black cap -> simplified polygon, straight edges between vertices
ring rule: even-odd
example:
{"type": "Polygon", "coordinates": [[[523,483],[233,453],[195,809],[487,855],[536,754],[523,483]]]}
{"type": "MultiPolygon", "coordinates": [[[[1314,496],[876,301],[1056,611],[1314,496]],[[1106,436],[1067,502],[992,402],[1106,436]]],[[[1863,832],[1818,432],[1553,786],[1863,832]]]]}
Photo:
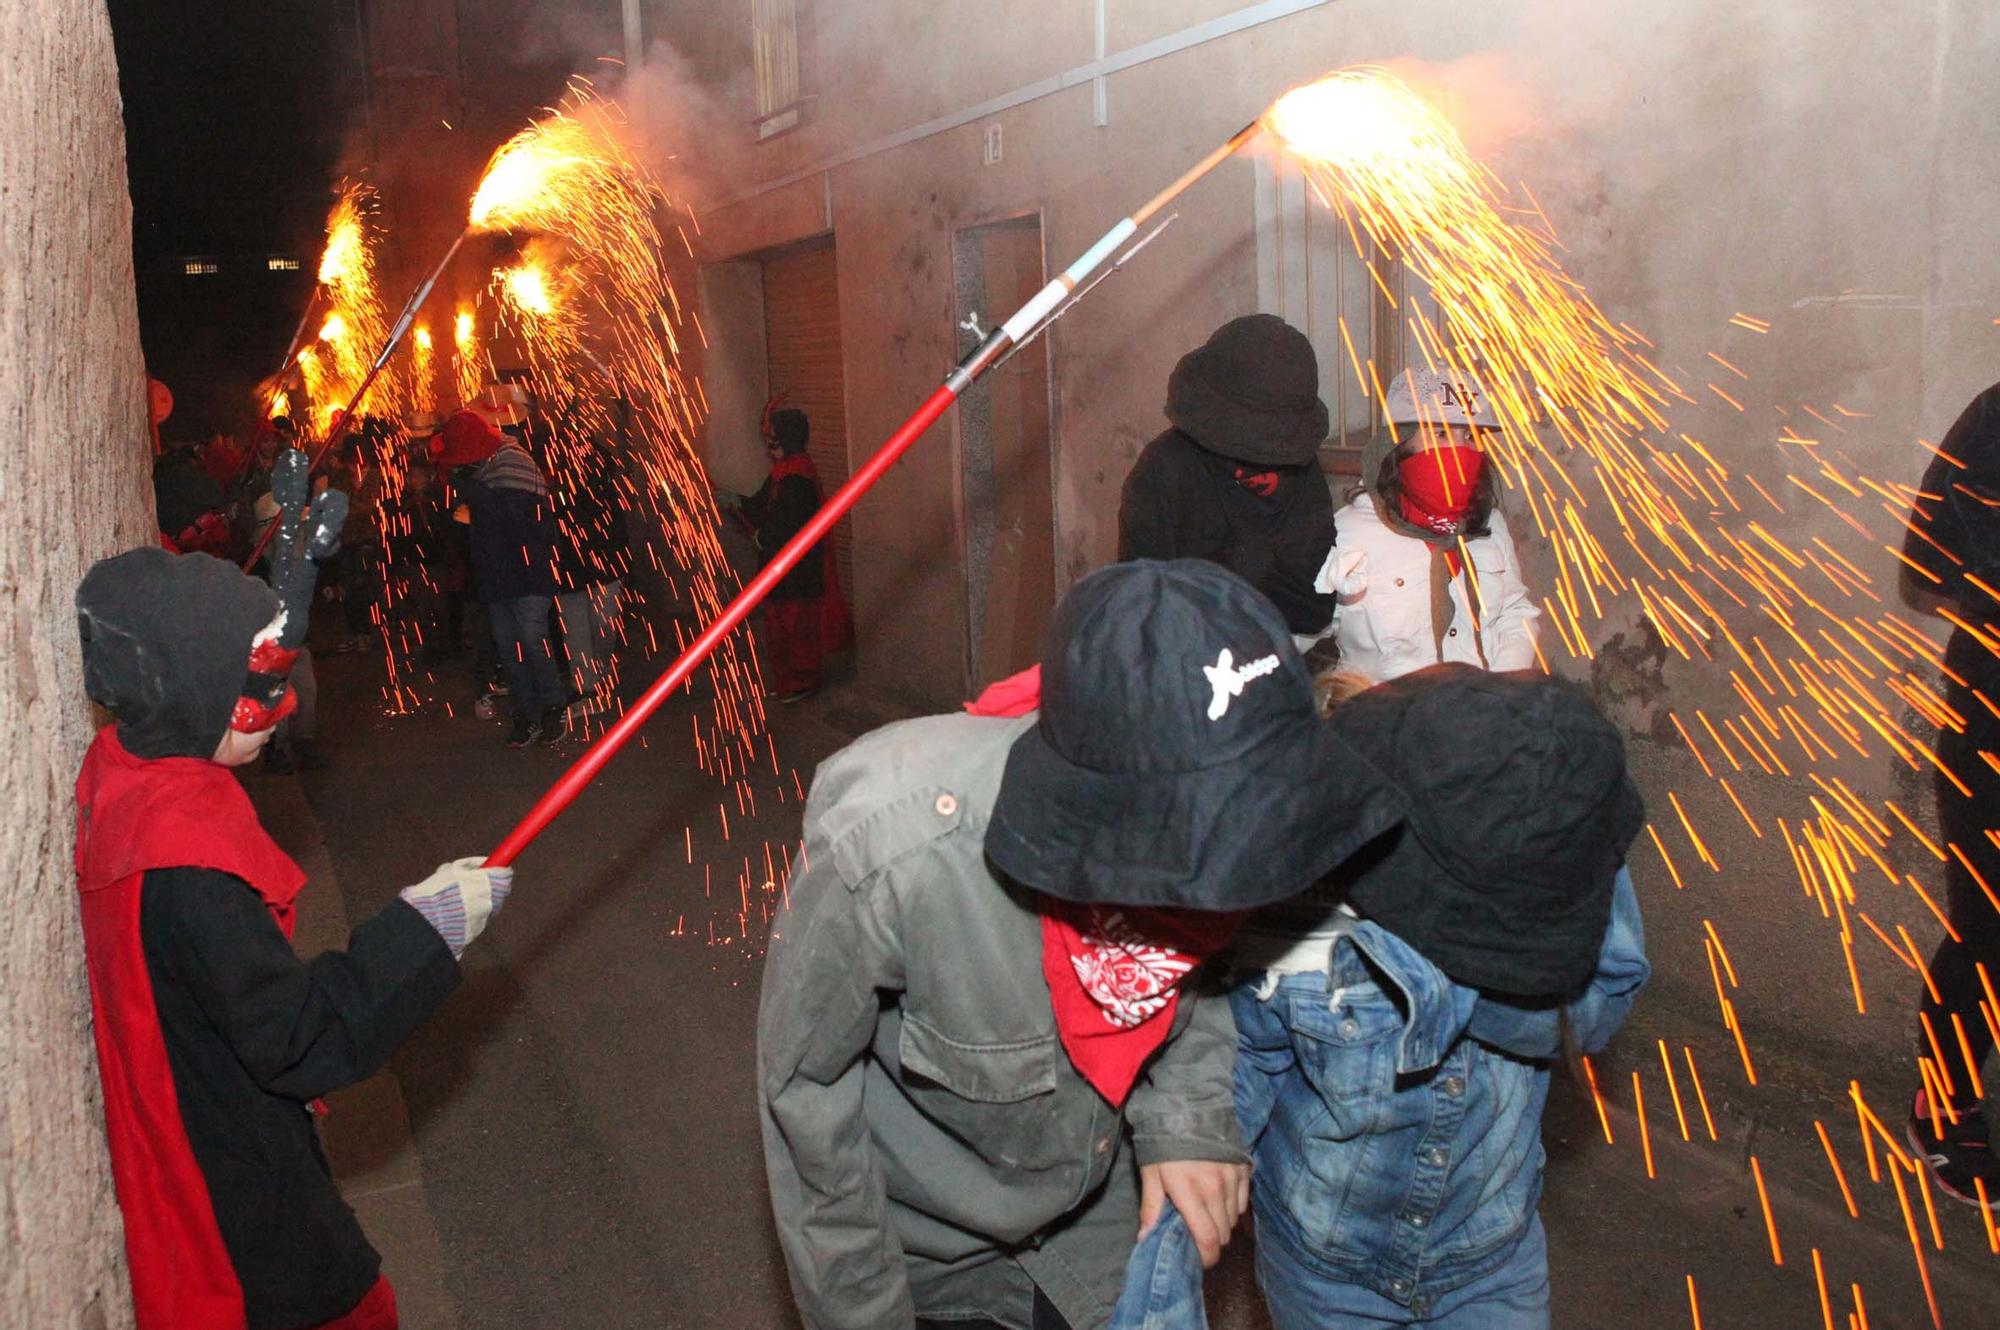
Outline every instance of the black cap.
{"type": "Polygon", "coordinates": [[[1329,411],[1319,396],[1318,360],[1307,337],[1275,315],[1257,314],[1231,320],[1216,331],[1205,344],[1182,357],[1170,377],[1166,414],[1172,424],[1208,451],[1239,461],[1267,466],[1297,466],[1312,461],[1328,435],[1329,411]]]}
{"type": "Polygon", "coordinates": [[[82,648],[85,693],[113,713],[122,745],[138,758],[211,757],[221,741],[246,681],[253,637],[279,615],[279,600],[269,587],[225,561],[203,554],[173,554],[156,547],[145,547],[98,561],[84,576],[75,597],[82,648]]]}
{"type": "Polygon", "coordinates": [[[1347,886],[1348,900],[1459,983],[1515,997],[1565,998],[1579,991],[1592,974],[1609,924],[1614,877],[1645,817],[1643,800],[1627,774],[1623,738],[1579,685],[1535,673],[1495,674],[1451,663],[1430,667],[1365,691],[1336,708],[1327,724],[1396,780],[1412,801],[1407,823],[1347,886]]]}
{"type": "Polygon", "coordinates": [[[1402,816],[1404,800],[1386,779],[1316,717],[1310,677],[1276,608],[1238,576],[1204,560],[1136,561],[1099,570],[1079,582],[1056,609],[1045,642],[1039,722],[1013,744],[984,844],[994,866],[1023,885],[1071,901],[1235,911],[1296,895],[1402,816]]]}

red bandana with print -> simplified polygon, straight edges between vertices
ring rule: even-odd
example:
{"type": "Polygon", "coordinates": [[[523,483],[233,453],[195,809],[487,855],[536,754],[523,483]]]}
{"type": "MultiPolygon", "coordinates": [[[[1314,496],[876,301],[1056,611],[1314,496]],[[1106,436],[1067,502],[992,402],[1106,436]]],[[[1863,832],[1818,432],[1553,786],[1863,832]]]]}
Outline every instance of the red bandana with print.
{"type": "MultiPolygon", "coordinates": [[[[1181,982],[1204,960],[1227,944],[1244,915],[1189,910],[1074,904],[1043,895],[1041,899],[1042,964],[1061,1041],[1076,1070],[1115,1107],[1122,1106],[1145,1063],[1170,1035],[1181,982]]],[[[964,708],[972,715],[1017,718],[1039,706],[1039,665],[993,684],[964,708]]]]}
{"type": "Polygon", "coordinates": [[[1190,910],[1078,904],[1042,897],[1042,961],[1061,1041],[1077,1071],[1115,1107],[1123,1105],[1146,1062],[1170,1035],[1183,981],[1201,962],[1227,945],[1243,916],[1190,910]]]}

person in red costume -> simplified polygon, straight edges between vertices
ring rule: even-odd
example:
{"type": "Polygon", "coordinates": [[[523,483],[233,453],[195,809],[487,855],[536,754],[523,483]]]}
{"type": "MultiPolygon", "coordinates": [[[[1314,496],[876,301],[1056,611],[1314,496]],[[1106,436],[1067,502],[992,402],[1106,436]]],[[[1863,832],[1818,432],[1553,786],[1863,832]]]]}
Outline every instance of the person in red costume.
{"type": "Polygon", "coordinates": [[[458,956],[504,902],[512,874],[466,859],[445,865],[353,930],[346,948],[302,964],[289,945],[303,874],[263,829],[231,769],[255,759],[291,704],[285,603],[270,587],[216,558],[144,548],[98,562],[76,592],[87,695],[112,716],[91,745],[78,780],[77,873],[107,1130],[140,1330],[396,1330],[395,1298],[374,1251],[333,1183],[313,1125],[316,1098],[372,1075],[459,983],[458,956]]]}
{"type": "MultiPolygon", "coordinates": [[[[780,703],[794,703],[812,696],[819,689],[823,657],[851,646],[851,624],[837,583],[837,561],[832,557],[831,542],[824,541],[808,549],[793,568],[773,589],[764,603],[764,657],[769,676],[769,695],[780,703]]],[[[761,564],[768,564],[822,506],[823,496],[809,451],[810,425],[804,411],[779,407],[780,397],[767,404],[764,432],[773,468],[762,487],[742,502],[742,512],[753,526],[761,564]]]]}

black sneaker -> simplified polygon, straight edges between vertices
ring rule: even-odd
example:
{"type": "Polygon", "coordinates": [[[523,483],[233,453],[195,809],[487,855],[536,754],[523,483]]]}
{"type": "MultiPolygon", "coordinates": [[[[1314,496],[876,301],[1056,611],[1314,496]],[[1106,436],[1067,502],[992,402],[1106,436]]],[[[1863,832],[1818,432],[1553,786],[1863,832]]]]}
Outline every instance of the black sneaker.
{"type": "Polygon", "coordinates": [[[816,682],[805,687],[787,692],[773,695],[773,700],[780,704],[793,704],[811,698],[819,692],[819,684],[816,682]]]}
{"type": "Polygon", "coordinates": [[[512,729],[507,740],[508,747],[517,749],[526,747],[537,740],[541,733],[541,728],[535,721],[525,714],[517,713],[514,718],[512,729]]]}
{"type": "Polygon", "coordinates": [[[546,746],[556,745],[567,735],[568,727],[566,704],[559,703],[543,708],[537,727],[537,741],[546,746]]]}
{"type": "Polygon", "coordinates": [[[1940,1112],[1938,1119],[1945,1136],[1939,1141],[1931,1117],[1927,1091],[1919,1091],[1914,1099],[1906,1136],[1918,1155],[1928,1166],[1933,1181],[1949,1197],[1970,1204],[1979,1205],[1977,1180],[1983,1179],[1989,1206],[2000,1206],[2000,1160],[1996,1160],[1988,1128],[1978,1106],[1959,1110],[1956,1124],[1940,1112]]]}

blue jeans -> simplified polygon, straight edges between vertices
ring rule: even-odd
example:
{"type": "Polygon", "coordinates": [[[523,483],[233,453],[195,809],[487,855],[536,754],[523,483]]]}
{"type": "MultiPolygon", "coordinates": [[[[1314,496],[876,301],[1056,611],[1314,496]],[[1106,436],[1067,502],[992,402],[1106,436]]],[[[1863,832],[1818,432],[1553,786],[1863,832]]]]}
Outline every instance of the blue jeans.
{"type": "Polygon", "coordinates": [[[1327,1277],[1291,1250],[1280,1231],[1260,1220],[1256,1227],[1258,1281],[1276,1330],[1386,1330],[1390,1327],[1423,1327],[1427,1330],[1546,1330],[1549,1325],[1549,1288],[1545,1232],[1537,1216],[1507,1262],[1472,1280],[1439,1295],[1420,1313],[1360,1285],[1327,1277]]]}
{"type": "Polygon", "coordinates": [[[1155,1226],[1139,1242],[1128,1260],[1125,1281],[1107,1330],[1208,1330],[1204,1301],[1204,1275],[1199,1252],[1183,1217],[1170,1201],[1165,1203],[1155,1226]]]}
{"type": "Polygon", "coordinates": [[[536,718],[544,708],[563,702],[565,694],[548,637],[552,597],[545,595],[491,601],[488,605],[494,640],[511,694],[515,715],[536,718]]]}

